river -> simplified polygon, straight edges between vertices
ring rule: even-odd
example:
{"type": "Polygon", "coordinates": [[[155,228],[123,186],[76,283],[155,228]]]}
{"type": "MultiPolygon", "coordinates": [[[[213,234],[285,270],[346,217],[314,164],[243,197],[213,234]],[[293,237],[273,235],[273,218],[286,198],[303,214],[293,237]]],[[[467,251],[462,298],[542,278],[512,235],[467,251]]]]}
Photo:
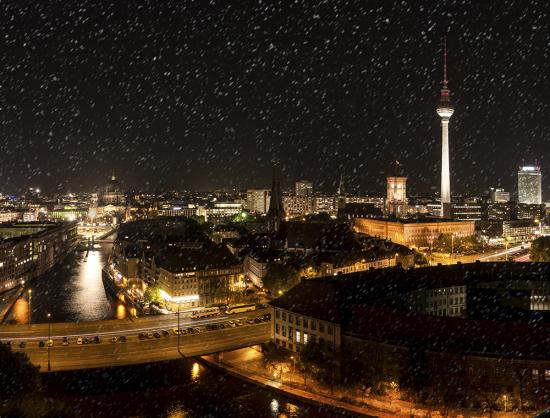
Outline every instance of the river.
{"type": "Polygon", "coordinates": [[[10,313],[4,322],[26,324],[29,319],[29,288],[32,292],[31,303],[31,322],[36,323],[48,321],[47,313],[51,313],[51,322],[78,322],[108,319],[125,319],[125,309],[121,304],[108,295],[104,287],[101,276],[102,267],[106,262],[113,244],[104,243],[89,253],[85,252],[75,252],[68,255],[63,262],[54,267],[44,275],[28,283],[24,293],[15,303],[10,313]]]}
{"type": "Polygon", "coordinates": [[[274,417],[310,418],[348,417],[349,415],[317,406],[312,406],[275,394],[203,366],[193,359],[184,359],[167,362],[107,369],[54,374],[46,376],[44,380],[46,396],[51,396],[66,405],[74,415],[82,418],[91,417],[181,418],[186,417],[225,417],[253,418],[274,417]]]}
{"type": "MultiPolygon", "coordinates": [[[[164,417],[168,418],[191,417],[287,417],[300,418],[341,416],[336,412],[290,400],[201,365],[194,358],[182,360],[133,366],[60,373],[43,376],[45,395],[66,406],[68,412],[65,416],[94,417],[164,417]]],[[[125,309],[109,296],[105,290],[101,276],[101,270],[111,251],[111,244],[101,244],[95,251],[71,253],[62,263],[28,285],[24,293],[17,301],[5,322],[24,324],[28,322],[29,308],[28,289],[32,289],[32,322],[47,322],[47,314],[51,313],[52,322],[74,322],[124,318],[125,309]]]]}

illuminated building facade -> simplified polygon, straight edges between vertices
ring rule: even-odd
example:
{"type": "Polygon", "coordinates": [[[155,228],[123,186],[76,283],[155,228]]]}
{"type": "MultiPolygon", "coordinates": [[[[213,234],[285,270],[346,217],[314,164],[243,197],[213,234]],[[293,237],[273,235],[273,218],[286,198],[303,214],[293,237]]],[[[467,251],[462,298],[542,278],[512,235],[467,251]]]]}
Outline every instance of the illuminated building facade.
{"type": "Polygon", "coordinates": [[[58,223],[44,223],[32,222],[28,223],[5,224],[0,227],[0,291],[5,291],[20,285],[43,274],[66,256],[69,251],[74,248],[77,235],[75,222],[58,223]]]}
{"type": "Polygon", "coordinates": [[[313,183],[309,181],[305,180],[301,180],[296,182],[295,187],[295,194],[298,196],[311,197],[313,194],[313,183]]]}
{"type": "Polygon", "coordinates": [[[356,232],[391,240],[392,242],[409,246],[419,247],[417,248],[427,247],[441,234],[448,234],[457,237],[466,237],[474,235],[475,221],[459,221],[441,220],[436,218],[411,221],[401,220],[373,219],[365,218],[354,218],[354,229],[356,232]]]}
{"type": "Polygon", "coordinates": [[[520,166],[518,173],[518,203],[531,204],[542,204],[541,170],[538,166],[520,166]]]}
{"type": "Polygon", "coordinates": [[[270,201],[270,189],[249,189],[246,193],[246,207],[251,213],[264,214],[268,212],[270,201]]]}
{"type": "Polygon", "coordinates": [[[387,187],[386,210],[388,215],[396,217],[401,217],[405,215],[407,211],[407,205],[406,184],[407,178],[403,176],[396,177],[392,176],[387,177],[387,187]]]}

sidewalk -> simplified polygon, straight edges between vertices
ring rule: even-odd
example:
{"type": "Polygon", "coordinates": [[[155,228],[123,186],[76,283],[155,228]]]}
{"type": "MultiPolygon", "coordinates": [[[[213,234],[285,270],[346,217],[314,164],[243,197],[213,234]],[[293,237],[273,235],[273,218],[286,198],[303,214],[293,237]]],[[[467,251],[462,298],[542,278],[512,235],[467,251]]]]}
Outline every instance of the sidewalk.
{"type": "MultiPolygon", "coordinates": [[[[353,414],[386,418],[393,417],[429,417],[434,418],[443,416],[439,410],[426,407],[420,407],[410,402],[399,400],[392,400],[388,397],[363,397],[355,391],[335,387],[332,394],[329,388],[319,384],[308,377],[305,386],[303,376],[290,370],[274,374],[277,376],[269,376],[264,366],[263,354],[252,348],[246,348],[214,355],[202,356],[203,361],[232,375],[277,392],[300,400],[307,403],[325,405],[344,410],[353,414]]],[[[490,416],[474,410],[462,410],[458,411],[448,411],[448,417],[480,418],[490,416]]],[[[499,418],[529,417],[529,414],[520,414],[513,412],[493,412],[492,417],[499,418]]]]}

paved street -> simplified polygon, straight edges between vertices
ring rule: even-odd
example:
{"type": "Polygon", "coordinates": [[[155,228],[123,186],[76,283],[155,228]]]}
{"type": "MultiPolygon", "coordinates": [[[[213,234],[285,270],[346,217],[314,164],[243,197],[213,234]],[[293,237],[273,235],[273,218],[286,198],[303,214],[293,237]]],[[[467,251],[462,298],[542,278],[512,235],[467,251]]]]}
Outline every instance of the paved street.
{"type": "MultiPolygon", "coordinates": [[[[116,320],[85,323],[51,323],[51,334],[55,344],[50,350],[51,371],[69,370],[143,363],[173,359],[179,356],[193,356],[244,347],[268,341],[270,333],[270,322],[265,322],[190,335],[180,336],[180,355],[177,350],[178,337],[172,333],[171,329],[177,326],[177,318],[173,315],[139,318],[133,322],[116,320]],[[138,334],[158,331],[169,330],[170,336],[150,339],[140,340],[138,334]],[[77,337],[93,337],[98,335],[103,340],[98,344],[76,345],[77,337]],[[111,337],[125,335],[128,341],[124,343],[111,343],[111,337]],[[69,338],[69,346],[62,346],[60,342],[65,335],[69,338]]],[[[41,366],[41,372],[47,372],[48,348],[38,346],[39,341],[46,341],[48,334],[48,324],[37,324],[29,326],[19,325],[0,326],[0,340],[11,341],[13,351],[25,351],[33,363],[41,366]],[[24,349],[18,348],[21,341],[27,343],[24,349]]],[[[217,323],[239,318],[244,320],[248,317],[255,317],[265,314],[267,310],[259,310],[243,314],[224,316],[203,320],[193,320],[182,316],[180,328],[203,326],[210,323],[217,323]]]]}

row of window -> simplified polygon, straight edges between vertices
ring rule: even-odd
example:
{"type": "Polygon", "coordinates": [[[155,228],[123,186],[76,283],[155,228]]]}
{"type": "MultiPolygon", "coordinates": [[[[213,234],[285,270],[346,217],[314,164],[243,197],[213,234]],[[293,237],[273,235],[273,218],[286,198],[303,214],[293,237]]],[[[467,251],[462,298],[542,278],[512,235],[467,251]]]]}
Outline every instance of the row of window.
{"type": "MultiPolygon", "coordinates": [[[[324,333],[325,331],[325,325],[323,322],[311,319],[290,313],[276,309],[275,314],[276,319],[282,319],[282,321],[287,321],[288,318],[288,324],[294,324],[303,328],[308,328],[315,332],[318,328],[319,332],[324,333]]],[[[326,327],[326,331],[329,335],[333,334],[334,330],[332,325],[328,324],[326,327]]]]}

